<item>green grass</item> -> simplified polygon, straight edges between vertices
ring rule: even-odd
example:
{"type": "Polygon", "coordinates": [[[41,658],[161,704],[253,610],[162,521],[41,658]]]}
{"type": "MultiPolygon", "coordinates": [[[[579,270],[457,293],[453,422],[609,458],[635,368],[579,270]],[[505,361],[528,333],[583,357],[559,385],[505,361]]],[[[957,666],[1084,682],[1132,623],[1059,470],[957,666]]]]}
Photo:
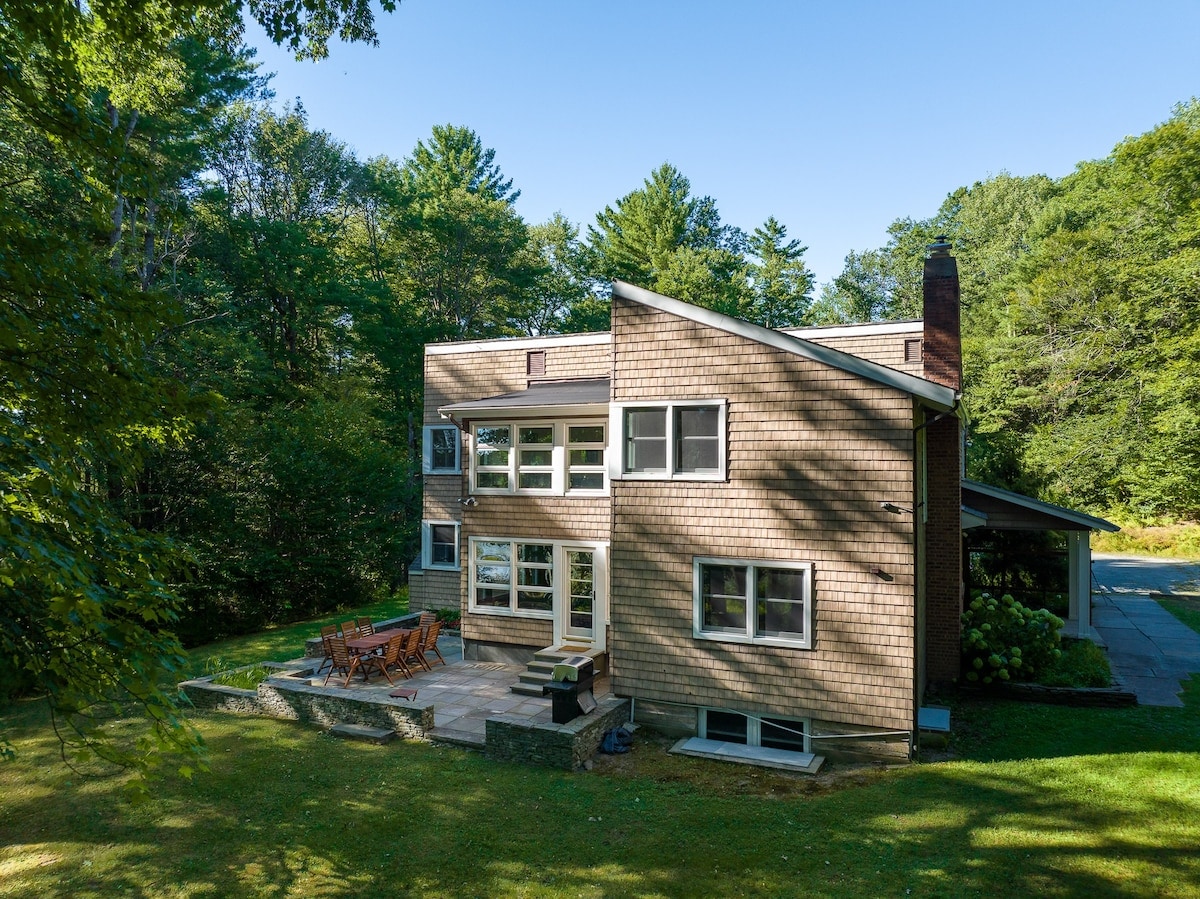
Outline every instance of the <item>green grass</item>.
{"type": "MultiPolygon", "coordinates": [[[[0,896],[83,897],[352,896],[792,896],[1196,896],[1200,889],[1200,677],[1185,686],[1185,708],[1077,709],[970,697],[951,700],[954,760],[887,770],[831,767],[830,774],[812,778],[668,755],[665,741],[641,729],[632,754],[600,759],[594,772],[570,774],[489,760],[474,752],[415,743],[376,746],[338,741],[305,724],[220,714],[198,714],[194,720],[207,742],[211,769],[189,781],[168,777],[155,786],[150,802],[132,807],[121,799],[122,776],[100,779],[75,776],[62,763],[42,703],[22,702],[4,711],[2,727],[18,755],[0,766],[0,896]]],[[[235,645],[222,647],[221,658],[241,658],[235,645]]]]}
{"type": "Polygon", "coordinates": [[[835,784],[665,754],[662,744],[640,737],[627,766],[573,775],[490,761],[476,753],[409,743],[381,747],[340,742],[298,723],[218,715],[197,718],[211,752],[212,770],[189,781],[164,780],[150,803],[132,808],[118,798],[119,779],[91,781],[69,776],[58,761],[40,706],[26,703],[8,715],[19,760],[0,766],[0,896],[345,896],[711,896],[894,896],[1097,895],[1194,896],[1200,888],[1200,694],[1193,684],[1186,709],[1079,710],[976,700],[956,704],[953,712],[962,760],[854,775],[835,784]]]}
{"type": "Polygon", "coordinates": [[[305,640],[318,635],[322,626],[341,623],[352,618],[369,616],[376,622],[408,613],[408,590],[404,588],[393,597],[356,610],[337,612],[321,618],[272,628],[253,635],[234,637],[188,650],[188,663],[180,679],[187,679],[213,673],[214,660],[220,660],[223,669],[256,664],[263,661],[286,661],[303,656],[305,640]]]}
{"type": "Polygon", "coordinates": [[[1175,597],[1171,598],[1161,598],[1157,599],[1160,605],[1193,630],[1200,634],[1200,599],[1194,598],[1175,597]]]}
{"type": "Polygon", "coordinates": [[[257,665],[229,670],[218,662],[210,667],[221,672],[212,678],[212,683],[219,686],[224,686],[250,690],[256,689],[259,683],[267,679],[274,671],[262,665],[257,665]]]}

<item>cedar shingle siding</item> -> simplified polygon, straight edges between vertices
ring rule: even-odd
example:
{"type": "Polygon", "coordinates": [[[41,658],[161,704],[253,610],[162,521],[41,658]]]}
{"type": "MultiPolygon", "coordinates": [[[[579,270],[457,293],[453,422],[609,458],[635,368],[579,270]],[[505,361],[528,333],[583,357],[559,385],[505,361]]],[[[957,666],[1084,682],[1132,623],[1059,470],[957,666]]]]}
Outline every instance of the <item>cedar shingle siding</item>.
{"type": "MultiPolygon", "coordinates": [[[[461,572],[426,572],[411,582],[410,591],[412,609],[445,606],[463,609],[463,639],[538,648],[551,644],[553,627],[550,621],[508,616],[467,614],[468,540],[471,536],[557,540],[607,540],[609,536],[609,497],[480,496],[477,505],[465,508],[458,500],[468,496],[470,457],[464,440],[461,475],[425,475],[423,518],[461,521],[460,549],[461,572]]],[[[425,424],[448,424],[437,412],[439,407],[526,389],[530,379],[527,375],[529,341],[513,340],[498,348],[494,342],[482,350],[479,344],[435,347],[425,357],[425,424]]],[[[594,342],[576,346],[566,340],[544,339],[536,342],[545,346],[545,374],[537,380],[609,376],[612,367],[609,335],[595,335],[594,342]]]]}
{"type": "MultiPolygon", "coordinates": [[[[913,493],[913,401],[907,393],[622,299],[613,299],[613,402],[722,397],[728,401],[728,481],[724,483],[616,481],[612,482],[611,647],[614,692],[646,699],[845,722],[887,729],[909,729],[913,721],[914,659],[912,518],[880,512],[881,500],[910,504],[913,493]],[[697,556],[813,562],[813,649],[801,649],[724,643],[693,637],[693,558],[697,556]],[[871,573],[880,568],[890,581],[871,573]]],[[[903,352],[903,337],[892,339],[903,352]]]]}

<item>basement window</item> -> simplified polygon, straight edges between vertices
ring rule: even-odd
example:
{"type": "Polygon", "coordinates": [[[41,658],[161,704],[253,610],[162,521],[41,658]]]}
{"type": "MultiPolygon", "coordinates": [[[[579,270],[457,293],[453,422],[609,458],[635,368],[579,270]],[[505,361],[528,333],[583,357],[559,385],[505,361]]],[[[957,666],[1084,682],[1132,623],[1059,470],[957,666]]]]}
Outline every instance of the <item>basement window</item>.
{"type": "Polygon", "coordinates": [[[735,744],[794,752],[808,752],[807,737],[808,729],[806,720],[775,716],[746,714],[723,709],[700,708],[699,735],[702,739],[735,744]]]}

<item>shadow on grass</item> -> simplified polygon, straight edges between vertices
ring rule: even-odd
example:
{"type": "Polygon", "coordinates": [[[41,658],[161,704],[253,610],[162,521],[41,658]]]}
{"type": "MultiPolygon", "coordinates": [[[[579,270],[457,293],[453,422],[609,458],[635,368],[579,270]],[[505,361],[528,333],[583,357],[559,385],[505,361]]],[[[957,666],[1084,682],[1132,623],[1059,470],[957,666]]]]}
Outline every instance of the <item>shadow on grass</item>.
{"type": "MultiPolygon", "coordinates": [[[[917,766],[881,776],[870,784],[806,797],[717,796],[684,782],[568,774],[492,762],[475,753],[418,744],[379,747],[341,742],[303,726],[262,719],[212,715],[198,718],[211,752],[212,772],[189,781],[165,781],[151,804],[133,809],[119,802],[115,782],[65,782],[44,765],[50,743],[30,721],[15,731],[22,744],[20,760],[0,769],[0,894],[52,896],[83,895],[293,896],[382,895],[510,896],[883,895],[1195,895],[1200,888],[1200,790],[1200,753],[1190,751],[1067,757],[1067,752],[1016,762],[963,762],[917,766]]],[[[744,769],[730,768],[730,779],[746,778],[744,769]]]]}

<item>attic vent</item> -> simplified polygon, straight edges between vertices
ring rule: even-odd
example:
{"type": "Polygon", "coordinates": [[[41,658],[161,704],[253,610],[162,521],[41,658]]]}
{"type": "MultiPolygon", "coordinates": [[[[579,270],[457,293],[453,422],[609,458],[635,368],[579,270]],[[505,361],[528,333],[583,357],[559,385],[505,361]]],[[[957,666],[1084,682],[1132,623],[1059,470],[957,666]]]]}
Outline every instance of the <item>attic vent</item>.
{"type": "Polygon", "coordinates": [[[546,352],[542,350],[527,352],[526,369],[527,376],[532,377],[540,377],[545,375],[546,367],[546,352]]]}
{"type": "Polygon", "coordinates": [[[910,338],[904,340],[904,359],[905,363],[922,361],[922,338],[910,338]]]}

